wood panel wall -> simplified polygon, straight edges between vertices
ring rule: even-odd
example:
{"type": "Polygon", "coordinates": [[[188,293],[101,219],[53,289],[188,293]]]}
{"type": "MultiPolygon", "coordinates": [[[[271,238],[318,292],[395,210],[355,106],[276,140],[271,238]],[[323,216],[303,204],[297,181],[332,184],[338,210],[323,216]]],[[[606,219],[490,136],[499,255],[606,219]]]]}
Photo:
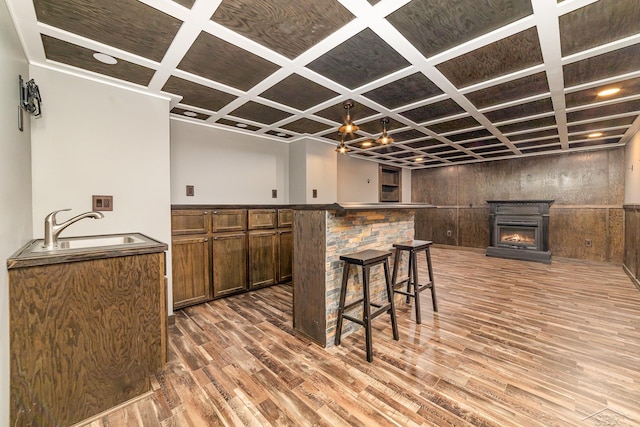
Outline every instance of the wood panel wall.
{"type": "Polygon", "coordinates": [[[607,150],[515,159],[412,171],[412,202],[435,204],[439,209],[419,210],[416,214],[416,238],[432,240],[439,244],[476,248],[486,248],[489,243],[489,212],[486,200],[554,199],[550,212],[550,243],[553,256],[613,262],[623,262],[625,232],[623,203],[624,197],[624,150],[620,148],[607,150]],[[586,239],[591,239],[591,246],[586,246],[586,239]]]}
{"type": "Polygon", "coordinates": [[[630,276],[636,285],[640,288],[640,205],[630,205],[624,206],[625,220],[625,232],[624,259],[623,264],[625,272],[630,276]]]}

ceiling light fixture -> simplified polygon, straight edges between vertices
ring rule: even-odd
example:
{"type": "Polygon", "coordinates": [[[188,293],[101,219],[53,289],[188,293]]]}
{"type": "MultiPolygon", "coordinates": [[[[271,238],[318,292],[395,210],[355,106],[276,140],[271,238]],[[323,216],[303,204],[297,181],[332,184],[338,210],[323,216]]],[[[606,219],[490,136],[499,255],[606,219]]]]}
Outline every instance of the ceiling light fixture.
{"type": "Polygon", "coordinates": [[[359,130],[358,126],[352,122],[350,115],[350,109],[354,107],[354,100],[348,100],[343,102],[343,106],[347,111],[344,123],[338,130],[343,136],[347,134],[352,135],[359,130]]]}
{"type": "Polygon", "coordinates": [[[183,115],[190,117],[197,117],[197,113],[196,113],[192,111],[185,111],[184,110],[183,115]]]}
{"type": "Polygon", "coordinates": [[[417,158],[413,160],[416,162],[420,162],[424,161],[424,158],[420,157],[417,158]]]}
{"type": "Polygon", "coordinates": [[[620,92],[621,89],[618,87],[614,87],[612,88],[606,89],[601,91],[597,93],[597,96],[602,97],[613,95],[619,92],[620,92]]]}
{"type": "Polygon", "coordinates": [[[352,150],[346,146],[344,140],[344,136],[342,136],[339,144],[335,150],[337,152],[341,154],[345,154],[352,150]]]}
{"type": "Polygon", "coordinates": [[[247,124],[243,123],[236,123],[236,127],[243,128],[247,128],[248,126],[247,124]]]}
{"type": "Polygon", "coordinates": [[[361,146],[364,147],[370,147],[372,145],[372,141],[370,140],[366,140],[362,142],[361,146]]]}
{"type": "Polygon", "coordinates": [[[380,121],[383,127],[383,132],[380,138],[379,138],[375,141],[380,144],[386,144],[393,143],[394,139],[388,136],[386,127],[390,120],[388,117],[383,117],[380,121]]]}
{"type": "Polygon", "coordinates": [[[109,55],[102,53],[97,52],[93,54],[94,59],[105,64],[111,65],[115,65],[118,61],[113,57],[109,55]]]}
{"type": "Polygon", "coordinates": [[[601,132],[594,132],[587,135],[588,138],[594,138],[602,136],[604,134],[601,132]]]}

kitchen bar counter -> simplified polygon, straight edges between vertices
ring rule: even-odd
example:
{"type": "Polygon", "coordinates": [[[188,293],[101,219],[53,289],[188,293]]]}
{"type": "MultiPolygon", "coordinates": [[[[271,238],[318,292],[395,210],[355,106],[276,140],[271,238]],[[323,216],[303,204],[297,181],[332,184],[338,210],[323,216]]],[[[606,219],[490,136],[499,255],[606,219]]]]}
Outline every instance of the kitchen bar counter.
{"type": "MultiPolygon", "coordinates": [[[[416,209],[435,208],[431,205],[384,203],[365,204],[359,203],[342,203],[328,206],[308,206],[294,211],[294,251],[293,284],[294,288],[293,325],[296,331],[323,346],[332,346],[334,340],[342,271],[342,262],[338,259],[343,255],[368,249],[391,250],[393,243],[414,239],[414,218],[416,209]]],[[[386,300],[383,268],[372,269],[371,276],[371,289],[372,301],[386,300]]],[[[361,298],[361,291],[357,287],[362,285],[361,273],[352,268],[347,302],[361,298]]],[[[351,322],[345,322],[343,336],[347,335],[361,326],[351,322]]],[[[404,259],[398,277],[405,277],[408,261],[404,259]]],[[[357,308],[352,314],[358,318],[362,316],[361,309],[357,308]]]]}
{"type": "Polygon", "coordinates": [[[353,203],[339,202],[341,203],[321,204],[277,204],[273,205],[265,204],[261,205],[233,204],[200,204],[178,205],[172,205],[172,210],[183,209],[245,209],[249,207],[252,209],[281,209],[304,210],[333,210],[338,211],[372,209],[376,210],[381,209],[385,210],[394,209],[411,209],[432,208],[436,207],[429,204],[397,203],[353,203]]]}

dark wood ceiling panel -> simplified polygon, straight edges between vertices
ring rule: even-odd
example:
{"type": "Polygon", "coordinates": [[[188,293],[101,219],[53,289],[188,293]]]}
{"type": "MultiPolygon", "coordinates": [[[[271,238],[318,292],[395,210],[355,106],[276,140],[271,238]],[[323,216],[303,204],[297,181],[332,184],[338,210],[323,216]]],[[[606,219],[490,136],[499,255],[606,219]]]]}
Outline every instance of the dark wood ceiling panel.
{"type": "Polygon", "coordinates": [[[549,92],[548,82],[545,71],[504,83],[466,94],[465,96],[478,108],[482,108],[504,103],[539,94],[549,92]]]}
{"type": "Polygon", "coordinates": [[[436,66],[454,85],[460,88],[501,76],[536,65],[541,64],[543,60],[536,28],[534,27],[511,36],[447,61],[436,66]]]}
{"type": "Polygon", "coordinates": [[[195,119],[202,120],[207,120],[207,119],[212,116],[205,114],[199,113],[188,110],[183,109],[178,107],[174,107],[171,111],[172,114],[175,114],[195,119]]]}
{"type": "Polygon", "coordinates": [[[260,96],[265,98],[299,110],[305,110],[313,106],[323,102],[338,95],[336,92],[301,76],[296,73],[291,75],[264,92],[260,96]]]}
{"type": "Polygon", "coordinates": [[[38,21],[118,48],[155,61],[161,61],[182,23],[181,21],[143,3],[136,0],[33,0],[38,21]]]}
{"type": "Polygon", "coordinates": [[[496,152],[486,153],[482,154],[482,157],[485,158],[489,159],[490,158],[498,158],[510,156],[514,155],[514,153],[510,151],[506,152],[496,152]]]}
{"type": "Polygon", "coordinates": [[[404,145],[416,149],[423,149],[431,147],[440,145],[441,143],[440,141],[433,139],[426,139],[424,140],[411,142],[404,145]]]}
{"type": "Polygon", "coordinates": [[[293,135],[278,131],[274,130],[270,130],[265,133],[267,134],[279,137],[279,138],[288,139],[293,137],[293,135]]]}
{"type": "Polygon", "coordinates": [[[569,133],[579,132],[584,131],[590,131],[599,130],[612,127],[623,126],[628,126],[632,124],[636,118],[634,114],[633,116],[621,117],[618,118],[599,121],[594,121],[589,123],[576,125],[570,125],[568,128],[569,133]]]}
{"type": "Polygon", "coordinates": [[[151,69],[119,59],[117,63],[113,65],[106,64],[99,61],[93,57],[94,51],[54,38],[45,35],[41,35],[43,45],[45,53],[47,59],[70,65],[76,67],[145,86],[149,83],[155,71],[151,69]]]}
{"type": "Polygon", "coordinates": [[[368,0],[368,2],[372,5],[378,4],[377,3],[381,0],[368,0]]]}
{"type": "Polygon", "coordinates": [[[475,148],[474,147],[472,151],[477,154],[489,153],[492,152],[505,151],[509,150],[509,148],[502,144],[501,145],[491,146],[487,147],[475,148]]]}
{"type": "Polygon", "coordinates": [[[418,72],[368,92],[364,93],[364,96],[390,109],[394,109],[411,103],[420,100],[429,98],[443,93],[441,89],[423,74],[418,72]]]}
{"type": "Polygon", "coordinates": [[[563,71],[565,87],[571,87],[581,84],[616,76],[635,71],[640,70],[640,43],[639,43],[603,54],[585,59],[574,63],[568,64],[563,67],[563,71]]]}
{"type": "Polygon", "coordinates": [[[570,148],[579,148],[588,147],[601,146],[605,147],[608,145],[615,144],[620,142],[620,138],[611,138],[606,140],[594,141],[585,141],[573,143],[570,143],[570,148]]]}
{"type": "Polygon", "coordinates": [[[303,134],[307,133],[314,134],[328,129],[331,126],[306,118],[302,118],[287,124],[280,126],[284,129],[303,134]]]}
{"type": "Polygon", "coordinates": [[[490,146],[491,145],[502,144],[501,141],[496,138],[492,138],[492,139],[483,140],[479,141],[476,141],[461,143],[459,145],[465,148],[472,149],[474,148],[490,146]]]}
{"type": "Polygon", "coordinates": [[[542,145],[546,145],[555,144],[559,142],[559,138],[552,138],[550,139],[540,140],[517,143],[515,143],[515,144],[518,149],[541,146],[542,145]]]}
{"type": "Polygon", "coordinates": [[[388,21],[414,45],[425,57],[429,57],[494,30],[502,26],[532,14],[532,8],[530,0],[413,0],[387,17],[388,21]]]}
{"type": "Polygon", "coordinates": [[[404,149],[392,144],[387,144],[389,145],[384,145],[368,151],[378,154],[392,154],[398,152],[405,151],[404,149]]]}
{"type": "Polygon", "coordinates": [[[398,159],[405,159],[411,157],[416,157],[416,153],[414,152],[402,152],[404,153],[399,153],[389,156],[398,159]]]}
{"type": "Polygon", "coordinates": [[[453,131],[466,129],[474,127],[481,125],[477,120],[470,116],[450,121],[443,122],[435,124],[429,125],[428,128],[434,132],[440,134],[453,131]]]}
{"type": "Polygon", "coordinates": [[[549,146],[526,149],[521,150],[524,154],[531,153],[552,152],[554,152],[562,149],[560,144],[557,145],[549,146]]]}
{"type": "Polygon", "coordinates": [[[210,19],[232,30],[291,59],[295,58],[352,20],[354,16],[338,2],[334,0],[300,0],[296,1],[284,0],[224,0],[210,19]]]}
{"type": "Polygon", "coordinates": [[[516,140],[517,141],[529,140],[529,139],[550,137],[558,135],[558,130],[556,128],[548,129],[540,131],[525,133],[514,135],[508,135],[509,140],[517,144],[516,140]]]}
{"type": "Polygon", "coordinates": [[[233,95],[173,76],[171,76],[162,89],[163,91],[183,96],[182,104],[195,106],[213,111],[217,111],[224,106],[237,98],[233,95]]]}
{"type": "Polygon", "coordinates": [[[559,17],[562,56],[566,56],[617,40],[629,36],[640,33],[640,3],[636,0],[600,0],[559,17]]]}
{"type": "Polygon", "coordinates": [[[530,129],[533,130],[536,128],[551,126],[556,126],[555,115],[546,117],[519,122],[501,126],[498,128],[502,133],[507,134],[512,132],[516,132],[530,129]]]}
{"type": "Polygon", "coordinates": [[[484,114],[489,120],[495,123],[526,117],[549,112],[553,112],[553,106],[550,98],[547,98],[539,100],[525,103],[502,109],[486,112],[484,114]]]}
{"type": "Polygon", "coordinates": [[[236,121],[227,119],[225,118],[221,118],[216,121],[216,123],[218,123],[238,129],[243,129],[251,131],[257,131],[261,129],[260,127],[255,126],[241,122],[236,121]]]}
{"type": "MultiPolygon", "coordinates": [[[[600,131],[597,133],[602,134],[596,137],[599,139],[615,136],[620,136],[625,133],[626,129],[618,129],[616,130],[600,131]]],[[[587,136],[595,132],[584,132],[577,134],[573,134],[568,136],[569,142],[587,139],[590,138],[587,136]]]]}
{"type": "Polygon", "coordinates": [[[196,0],[172,0],[179,4],[189,9],[191,9],[195,1],[196,0]]]}
{"type": "Polygon", "coordinates": [[[424,138],[429,136],[415,129],[409,129],[411,130],[402,131],[397,133],[389,134],[396,142],[400,142],[420,138],[424,138]]]}
{"type": "Polygon", "coordinates": [[[565,101],[567,108],[569,108],[617,98],[640,94],[640,78],[636,78],[599,86],[575,92],[565,94],[565,101]],[[611,88],[620,88],[619,92],[610,96],[603,97],[599,97],[598,93],[603,90],[611,88]]]}
{"type": "Polygon", "coordinates": [[[178,66],[179,69],[201,76],[241,90],[247,91],[279,68],[277,65],[243,49],[205,32],[201,32],[178,66]]]}
{"type": "Polygon", "coordinates": [[[408,66],[409,62],[392,48],[371,30],[367,28],[307,65],[308,68],[348,88],[353,89],[384,76],[392,72],[397,71],[408,66]]]}
{"type": "Polygon", "coordinates": [[[362,149],[371,149],[380,146],[380,144],[374,143],[376,142],[372,139],[365,139],[367,140],[363,140],[354,142],[347,142],[347,145],[351,147],[356,147],[362,149]]]}
{"type": "MultiPolygon", "coordinates": [[[[342,103],[335,104],[330,107],[326,108],[315,113],[315,115],[331,120],[337,123],[343,123],[346,115],[346,110],[342,103]]],[[[378,112],[362,104],[356,103],[353,108],[350,108],[350,114],[352,121],[359,125],[362,120],[377,113],[378,112]]]]}
{"type": "Polygon", "coordinates": [[[290,113],[267,106],[256,102],[250,101],[230,113],[233,116],[246,119],[265,124],[271,124],[279,121],[291,116],[290,113]]]}
{"type": "Polygon", "coordinates": [[[636,113],[640,111],[640,99],[636,100],[612,104],[600,107],[586,109],[567,113],[567,119],[569,123],[579,121],[597,119],[603,117],[614,115],[631,113],[632,112],[636,113]]]}
{"type": "Polygon", "coordinates": [[[466,111],[450,98],[439,102],[419,107],[400,113],[403,116],[416,123],[421,123],[465,112],[466,111]]]}
{"type": "Polygon", "coordinates": [[[472,131],[446,136],[446,138],[452,141],[458,142],[473,139],[477,139],[494,135],[488,130],[483,128],[484,129],[480,129],[472,131]]]}

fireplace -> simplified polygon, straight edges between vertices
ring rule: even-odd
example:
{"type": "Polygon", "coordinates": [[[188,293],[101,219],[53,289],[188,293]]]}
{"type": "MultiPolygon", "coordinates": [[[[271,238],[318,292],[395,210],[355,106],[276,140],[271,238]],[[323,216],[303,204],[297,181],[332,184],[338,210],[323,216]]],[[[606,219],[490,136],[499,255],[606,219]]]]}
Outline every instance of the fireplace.
{"type": "Polygon", "coordinates": [[[490,208],[490,244],[485,255],[489,256],[551,263],[551,252],[549,248],[548,230],[549,226],[549,208],[553,200],[492,200],[487,202],[490,208]]]}

